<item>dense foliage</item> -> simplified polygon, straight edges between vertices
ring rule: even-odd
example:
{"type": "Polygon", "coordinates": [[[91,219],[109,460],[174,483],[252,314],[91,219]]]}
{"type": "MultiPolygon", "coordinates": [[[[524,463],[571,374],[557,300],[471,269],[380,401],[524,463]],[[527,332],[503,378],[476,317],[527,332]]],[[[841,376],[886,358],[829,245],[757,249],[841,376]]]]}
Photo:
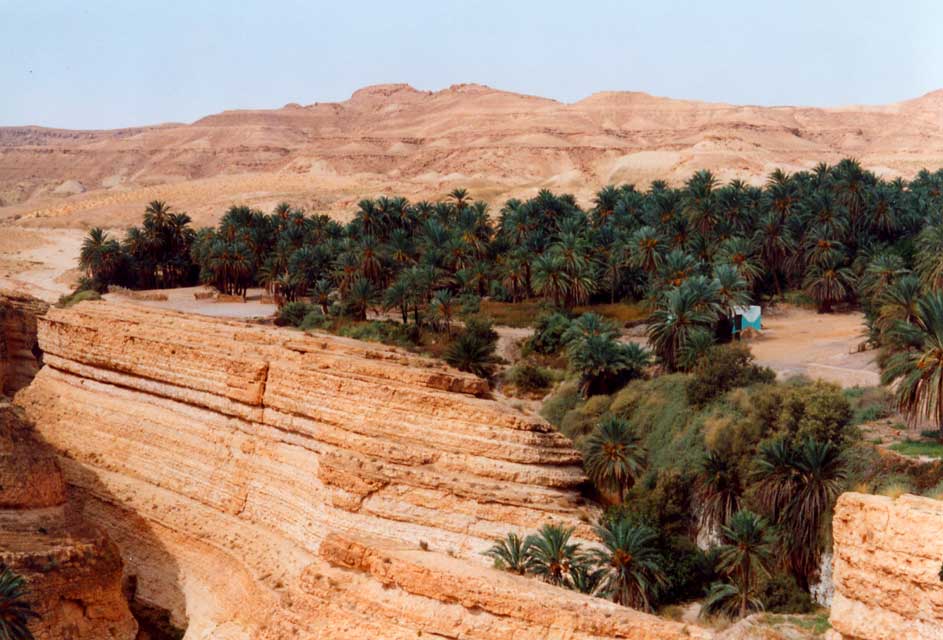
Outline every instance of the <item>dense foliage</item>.
{"type": "Polygon", "coordinates": [[[7,640],[33,640],[34,636],[28,627],[30,620],[39,617],[26,599],[27,592],[25,579],[11,570],[5,565],[0,562],[0,638],[7,640]]]}

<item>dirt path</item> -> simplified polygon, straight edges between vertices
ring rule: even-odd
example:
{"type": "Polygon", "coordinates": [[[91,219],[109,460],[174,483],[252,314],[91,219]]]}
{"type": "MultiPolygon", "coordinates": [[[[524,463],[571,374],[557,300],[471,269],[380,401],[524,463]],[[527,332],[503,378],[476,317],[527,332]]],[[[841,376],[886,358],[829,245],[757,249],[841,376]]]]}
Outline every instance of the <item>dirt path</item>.
{"type": "Polygon", "coordinates": [[[74,229],[25,229],[14,227],[2,227],[0,231],[0,287],[25,292],[50,302],[56,301],[61,295],[71,292],[75,281],[81,275],[77,268],[77,261],[85,231],[74,229]]]}

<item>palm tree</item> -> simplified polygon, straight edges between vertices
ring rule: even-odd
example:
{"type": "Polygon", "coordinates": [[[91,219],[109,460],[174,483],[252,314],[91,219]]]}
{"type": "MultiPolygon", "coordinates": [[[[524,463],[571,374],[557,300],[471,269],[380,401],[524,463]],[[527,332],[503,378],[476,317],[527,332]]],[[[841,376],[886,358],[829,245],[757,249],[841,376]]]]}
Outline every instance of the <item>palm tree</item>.
{"type": "Polygon", "coordinates": [[[505,538],[497,540],[493,546],[483,553],[492,558],[497,568],[523,575],[528,571],[532,561],[530,552],[532,542],[529,538],[523,539],[515,533],[508,533],[505,538]]]}
{"type": "Polygon", "coordinates": [[[826,313],[831,311],[833,305],[846,299],[853,290],[855,278],[851,269],[843,266],[833,258],[823,264],[815,264],[808,270],[803,285],[808,295],[816,301],[820,313],[826,313]]]}
{"type": "Polygon", "coordinates": [[[531,560],[530,571],[552,585],[564,586],[568,580],[571,567],[579,557],[579,544],[569,542],[575,529],[562,527],[558,525],[546,524],[541,527],[538,533],[528,536],[525,542],[529,545],[531,560]]]}
{"type": "Polygon", "coordinates": [[[146,226],[150,226],[159,231],[163,230],[167,225],[172,214],[171,207],[165,201],[155,200],[149,203],[145,209],[144,218],[144,222],[146,226]]]}
{"type": "Polygon", "coordinates": [[[793,236],[783,217],[778,213],[772,211],[761,217],[755,236],[759,248],[759,252],[768,271],[772,273],[777,296],[782,296],[782,287],[779,275],[785,271],[790,257],[794,253],[796,246],[793,236]]]}
{"type": "Polygon", "coordinates": [[[736,237],[726,240],[720,247],[716,256],[716,261],[721,264],[728,264],[732,266],[748,285],[752,285],[761,276],[763,271],[755,257],[755,248],[753,242],[744,237],[736,237]]]}
{"type": "Polygon", "coordinates": [[[590,559],[580,557],[570,566],[570,579],[567,586],[577,592],[589,595],[596,595],[601,588],[606,575],[606,569],[594,565],[590,559]]]}
{"type": "Polygon", "coordinates": [[[700,530],[715,531],[724,523],[728,522],[735,512],[740,509],[743,489],[739,473],[733,461],[726,456],[710,450],[703,461],[695,482],[695,509],[700,530]]]}
{"type": "Polygon", "coordinates": [[[0,637],[4,640],[33,640],[34,636],[28,628],[29,620],[40,617],[26,600],[27,592],[25,579],[11,570],[4,564],[0,563],[0,637]]]}
{"type": "Polygon", "coordinates": [[[943,440],[943,292],[936,289],[919,300],[913,322],[897,321],[891,330],[891,337],[893,353],[887,361],[882,376],[882,383],[886,385],[896,384],[895,395],[898,409],[912,421],[921,418],[932,420],[939,426],[941,440],[943,440]]]}
{"type": "MultiPolygon", "coordinates": [[[[718,547],[718,568],[731,578],[736,588],[736,595],[738,599],[738,615],[743,618],[755,600],[756,574],[768,574],[773,555],[775,540],[765,519],[747,510],[740,510],[735,513],[721,529],[722,544],[718,547]]],[[[708,601],[713,601],[720,593],[716,593],[708,601]]],[[[732,595],[730,588],[724,590],[728,595],[732,595]]]]}
{"type": "Polygon", "coordinates": [[[919,235],[917,241],[916,264],[916,270],[927,287],[940,288],[943,284],[943,224],[929,224],[919,235]]]}
{"type": "Polygon", "coordinates": [[[648,352],[635,343],[621,344],[610,335],[594,335],[581,340],[577,340],[569,345],[568,352],[571,368],[580,374],[580,390],[585,397],[599,393],[611,393],[628,381],[641,376],[650,359],[648,352]]]}
{"type": "Polygon", "coordinates": [[[846,476],[844,460],[838,447],[831,443],[808,440],[795,448],[782,438],[761,446],[757,457],[754,478],[757,501],[782,533],[787,563],[801,586],[808,587],[818,570],[820,555],[827,537],[826,518],[842,488],[846,476]]]}
{"type": "Polygon", "coordinates": [[[624,502],[625,492],[635,483],[642,473],[646,453],[639,440],[626,420],[613,416],[606,416],[595,428],[584,444],[584,467],[588,476],[599,489],[606,491],[615,492],[618,497],[619,504],[624,502]]]}
{"type": "Polygon", "coordinates": [[[600,591],[619,604],[645,610],[651,610],[651,601],[657,590],[667,584],[667,579],[657,547],[658,534],[650,527],[631,523],[625,519],[617,519],[595,528],[603,548],[593,548],[590,553],[597,563],[606,570],[600,591]]]}
{"type": "Polygon", "coordinates": [[[121,248],[117,240],[112,238],[100,227],[91,228],[83,241],[80,252],[79,262],[80,268],[85,270],[89,278],[95,279],[103,284],[108,284],[120,262],[121,248]]]}
{"type": "Polygon", "coordinates": [[[327,316],[334,288],[330,281],[325,278],[321,278],[316,281],[309,290],[313,302],[319,305],[324,315],[327,316]]]}
{"type": "Polygon", "coordinates": [[[679,355],[694,333],[712,324],[715,318],[714,314],[708,310],[699,307],[700,301],[697,292],[689,288],[678,287],[669,290],[651,316],[648,332],[649,339],[654,351],[669,370],[675,370],[679,355]]]}
{"type": "Polygon", "coordinates": [[[376,299],[376,292],[370,281],[366,278],[360,277],[353,282],[346,294],[345,298],[350,305],[355,319],[363,321],[366,320],[367,311],[371,305],[375,303],[376,299]]]}
{"type": "Polygon", "coordinates": [[[496,360],[495,353],[495,343],[471,331],[465,330],[458,335],[449,345],[445,351],[444,358],[448,364],[462,371],[466,371],[483,378],[491,377],[496,360]]]}
{"type": "Polygon", "coordinates": [[[456,209],[460,211],[464,209],[472,201],[466,189],[462,188],[455,188],[447,195],[453,202],[456,209]]]}
{"type": "Polygon", "coordinates": [[[537,257],[533,265],[533,280],[537,293],[552,300],[555,306],[561,306],[569,296],[571,279],[566,269],[566,262],[558,252],[551,250],[537,257]]]}
{"type": "Polygon", "coordinates": [[[660,268],[663,258],[664,246],[660,237],[653,227],[647,226],[637,230],[632,237],[629,244],[630,250],[630,263],[635,267],[643,270],[647,273],[654,273],[660,268]]]}
{"type": "Polygon", "coordinates": [[[715,267],[714,272],[714,278],[717,285],[717,297],[724,314],[728,318],[733,316],[735,308],[749,305],[751,301],[747,281],[733,265],[722,264],[715,267]]]}
{"type": "Polygon", "coordinates": [[[404,273],[401,277],[397,278],[385,291],[383,295],[383,305],[385,310],[398,309],[401,315],[402,321],[404,325],[408,324],[410,306],[413,299],[414,293],[409,282],[408,273],[404,273]]]}
{"type": "Polygon", "coordinates": [[[430,307],[435,318],[439,319],[444,323],[448,337],[451,338],[452,334],[451,327],[451,321],[454,311],[455,299],[452,293],[446,289],[440,289],[434,293],[430,303],[430,307]]]}

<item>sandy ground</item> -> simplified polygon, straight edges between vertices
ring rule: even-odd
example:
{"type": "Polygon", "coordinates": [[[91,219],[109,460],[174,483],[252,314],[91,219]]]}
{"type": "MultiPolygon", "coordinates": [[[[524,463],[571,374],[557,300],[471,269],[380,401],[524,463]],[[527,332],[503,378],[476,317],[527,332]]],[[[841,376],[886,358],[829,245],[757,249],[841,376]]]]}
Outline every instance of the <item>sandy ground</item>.
{"type": "Polygon", "coordinates": [[[277,309],[275,304],[261,302],[263,289],[250,289],[247,293],[246,302],[220,302],[210,299],[199,300],[194,297],[195,293],[211,291],[205,287],[187,287],[167,290],[157,290],[152,292],[166,296],[167,300],[133,300],[120,293],[111,293],[103,297],[107,300],[114,299],[150,307],[175,310],[186,313],[234,319],[246,319],[265,318],[273,316],[277,309]]]}
{"type": "Polygon", "coordinates": [[[85,231],[77,229],[25,229],[13,227],[0,227],[0,287],[25,292],[47,301],[54,302],[62,295],[70,292],[74,283],[80,275],[76,265],[85,231]]]}
{"type": "Polygon", "coordinates": [[[878,385],[880,374],[874,359],[875,351],[858,352],[858,347],[864,340],[863,313],[819,314],[812,310],[785,305],[781,305],[774,309],[765,308],[763,312],[763,332],[748,343],[758,363],[774,369],[781,379],[801,375],[833,382],[845,387],[878,385]]]}

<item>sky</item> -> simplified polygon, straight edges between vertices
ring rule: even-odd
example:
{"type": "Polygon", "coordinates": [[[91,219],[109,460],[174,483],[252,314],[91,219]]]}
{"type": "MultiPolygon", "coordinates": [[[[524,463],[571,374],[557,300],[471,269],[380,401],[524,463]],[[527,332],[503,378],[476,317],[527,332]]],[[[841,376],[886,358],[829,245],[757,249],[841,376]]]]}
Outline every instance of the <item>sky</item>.
{"type": "Polygon", "coordinates": [[[405,82],[421,90],[439,90],[456,83],[475,82],[502,89],[573,102],[602,90],[633,90],[664,96],[743,104],[828,106],[895,102],[943,88],[943,4],[940,0],[694,1],[511,0],[489,1],[228,0],[160,0],[0,0],[0,126],[32,124],[66,128],[111,128],[167,122],[189,122],[224,109],[280,107],[285,104],[346,100],[355,89],[371,84],[405,82]]]}

